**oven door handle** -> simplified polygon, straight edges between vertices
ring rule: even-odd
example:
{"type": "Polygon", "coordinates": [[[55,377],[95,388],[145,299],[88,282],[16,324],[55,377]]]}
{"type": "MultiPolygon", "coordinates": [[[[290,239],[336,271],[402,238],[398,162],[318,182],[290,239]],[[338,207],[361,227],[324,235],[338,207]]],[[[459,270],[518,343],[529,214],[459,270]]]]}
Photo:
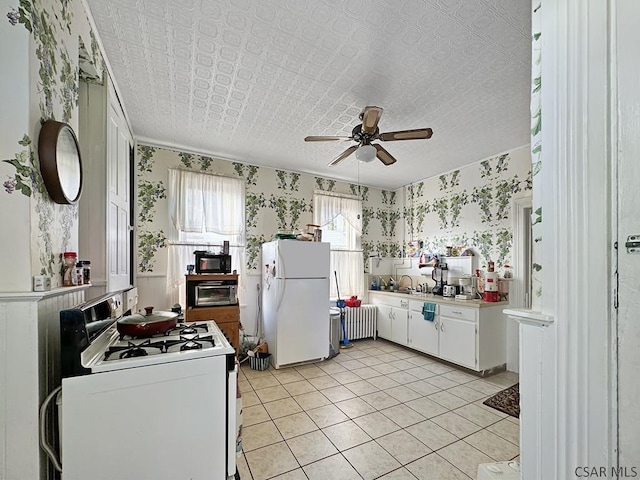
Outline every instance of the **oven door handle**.
{"type": "MultiPolygon", "coordinates": [[[[62,386],[59,386],[49,394],[43,403],[40,409],[40,413],[39,417],[40,421],[40,442],[43,449],[51,461],[53,465],[58,472],[62,472],[62,467],[57,454],[52,446],[48,442],[46,429],[46,425],[47,412],[52,401],[61,390],[62,386]]],[[[59,430],[62,425],[58,425],[59,430]]]]}

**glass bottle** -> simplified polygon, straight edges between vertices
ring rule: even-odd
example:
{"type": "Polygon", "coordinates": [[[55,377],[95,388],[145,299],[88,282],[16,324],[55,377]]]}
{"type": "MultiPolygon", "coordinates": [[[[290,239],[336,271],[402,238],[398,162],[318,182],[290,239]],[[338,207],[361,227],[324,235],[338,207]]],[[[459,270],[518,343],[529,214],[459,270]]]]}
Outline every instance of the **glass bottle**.
{"type": "Polygon", "coordinates": [[[64,252],[63,255],[64,260],[63,277],[63,286],[74,286],[74,271],[76,267],[77,259],[77,252],[64,252]]]}
{"type": "Polygon", "coordinates": [[[505,264],[504,267],[504,271],[503,278],[508,279],[508,278],[512,278],[513,276],[510,266],[510,265],[505,264]]]}
{"type": "Polygon", "coordinates": [[[82,264],[83,272],[83,284],[89,284],[91,280],[91,262],[88,260],[83,260],[79,262],[82,264]]]}

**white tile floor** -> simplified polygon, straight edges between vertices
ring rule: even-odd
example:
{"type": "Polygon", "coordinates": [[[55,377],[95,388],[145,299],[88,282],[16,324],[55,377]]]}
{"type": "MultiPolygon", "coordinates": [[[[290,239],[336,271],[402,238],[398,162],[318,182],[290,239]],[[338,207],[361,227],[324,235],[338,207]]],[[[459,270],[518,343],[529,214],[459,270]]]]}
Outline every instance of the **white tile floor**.
{"type": "Polygon", "coordinates": [[[515,459],[519,456],[519,420],[481,404],[485,399],[519,380],[516,374],[506,372],[482,379],[465,371],[383,340],[361,340],[329,361],[299,367],[262,371],[250,370],[248,362],[242,365],[239,382],[243,397],[243,455],[237,460],[241,480],[366,479],[476,479],[477,464],[515,459]]]}

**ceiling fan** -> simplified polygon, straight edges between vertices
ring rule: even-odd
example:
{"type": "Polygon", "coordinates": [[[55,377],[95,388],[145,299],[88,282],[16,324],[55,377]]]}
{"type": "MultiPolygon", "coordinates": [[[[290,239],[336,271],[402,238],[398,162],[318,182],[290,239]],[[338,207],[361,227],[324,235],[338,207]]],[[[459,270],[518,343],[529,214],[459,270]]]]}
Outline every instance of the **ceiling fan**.
{"type": "Polygon", "coordinates": [[[379,133],[378,123],[383,112],[382,108],[375,106],[366,106],[359,116],[362,123],[353,128],[351,136],[308,136],[303,139],[307,142],[326,141],[340,141],[353,140],[359,144],[348,148],[328,165],[334,166],[356,151],[357,160],[368,162],[372,161],[376,157],[382,161],[385,165],[390,165],[396,162],[396,159],[384,148],[379,144],[371,144],[373,140],[387,141],[425,139],[431,138],[433,132],[431,128],[417,129],[383,133],[379,133]]]}

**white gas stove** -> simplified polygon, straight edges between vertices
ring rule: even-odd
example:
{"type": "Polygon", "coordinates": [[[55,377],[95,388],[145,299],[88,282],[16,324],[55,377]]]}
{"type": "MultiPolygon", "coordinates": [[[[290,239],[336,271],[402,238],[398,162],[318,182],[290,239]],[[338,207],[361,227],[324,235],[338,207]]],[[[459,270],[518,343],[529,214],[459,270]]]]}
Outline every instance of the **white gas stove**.
{"type": "Polygon", "coordinates": [[[117,321],[121,316],[121,294],[110,294],[72,309],[61,311],[62,395],[60,420],[62,480],[163,479],[225,480],[236,475],[236,411],[237,369],[234,350],[214,321],[178,324],[167,332],[146,338],[122,337],[117,331],[117,321]]]}
{"type": "Polygon", "coordinates": [[[110,327],[88,348],[82,354],[82,363],[94,373],[186,360],[217,355],[236,354],[234,349],[214,321],[194,323],[177,323],[175,327],[164,333],[156,334],[150,337],[133,337],[120,335],[115,324],[110,327]]]}

